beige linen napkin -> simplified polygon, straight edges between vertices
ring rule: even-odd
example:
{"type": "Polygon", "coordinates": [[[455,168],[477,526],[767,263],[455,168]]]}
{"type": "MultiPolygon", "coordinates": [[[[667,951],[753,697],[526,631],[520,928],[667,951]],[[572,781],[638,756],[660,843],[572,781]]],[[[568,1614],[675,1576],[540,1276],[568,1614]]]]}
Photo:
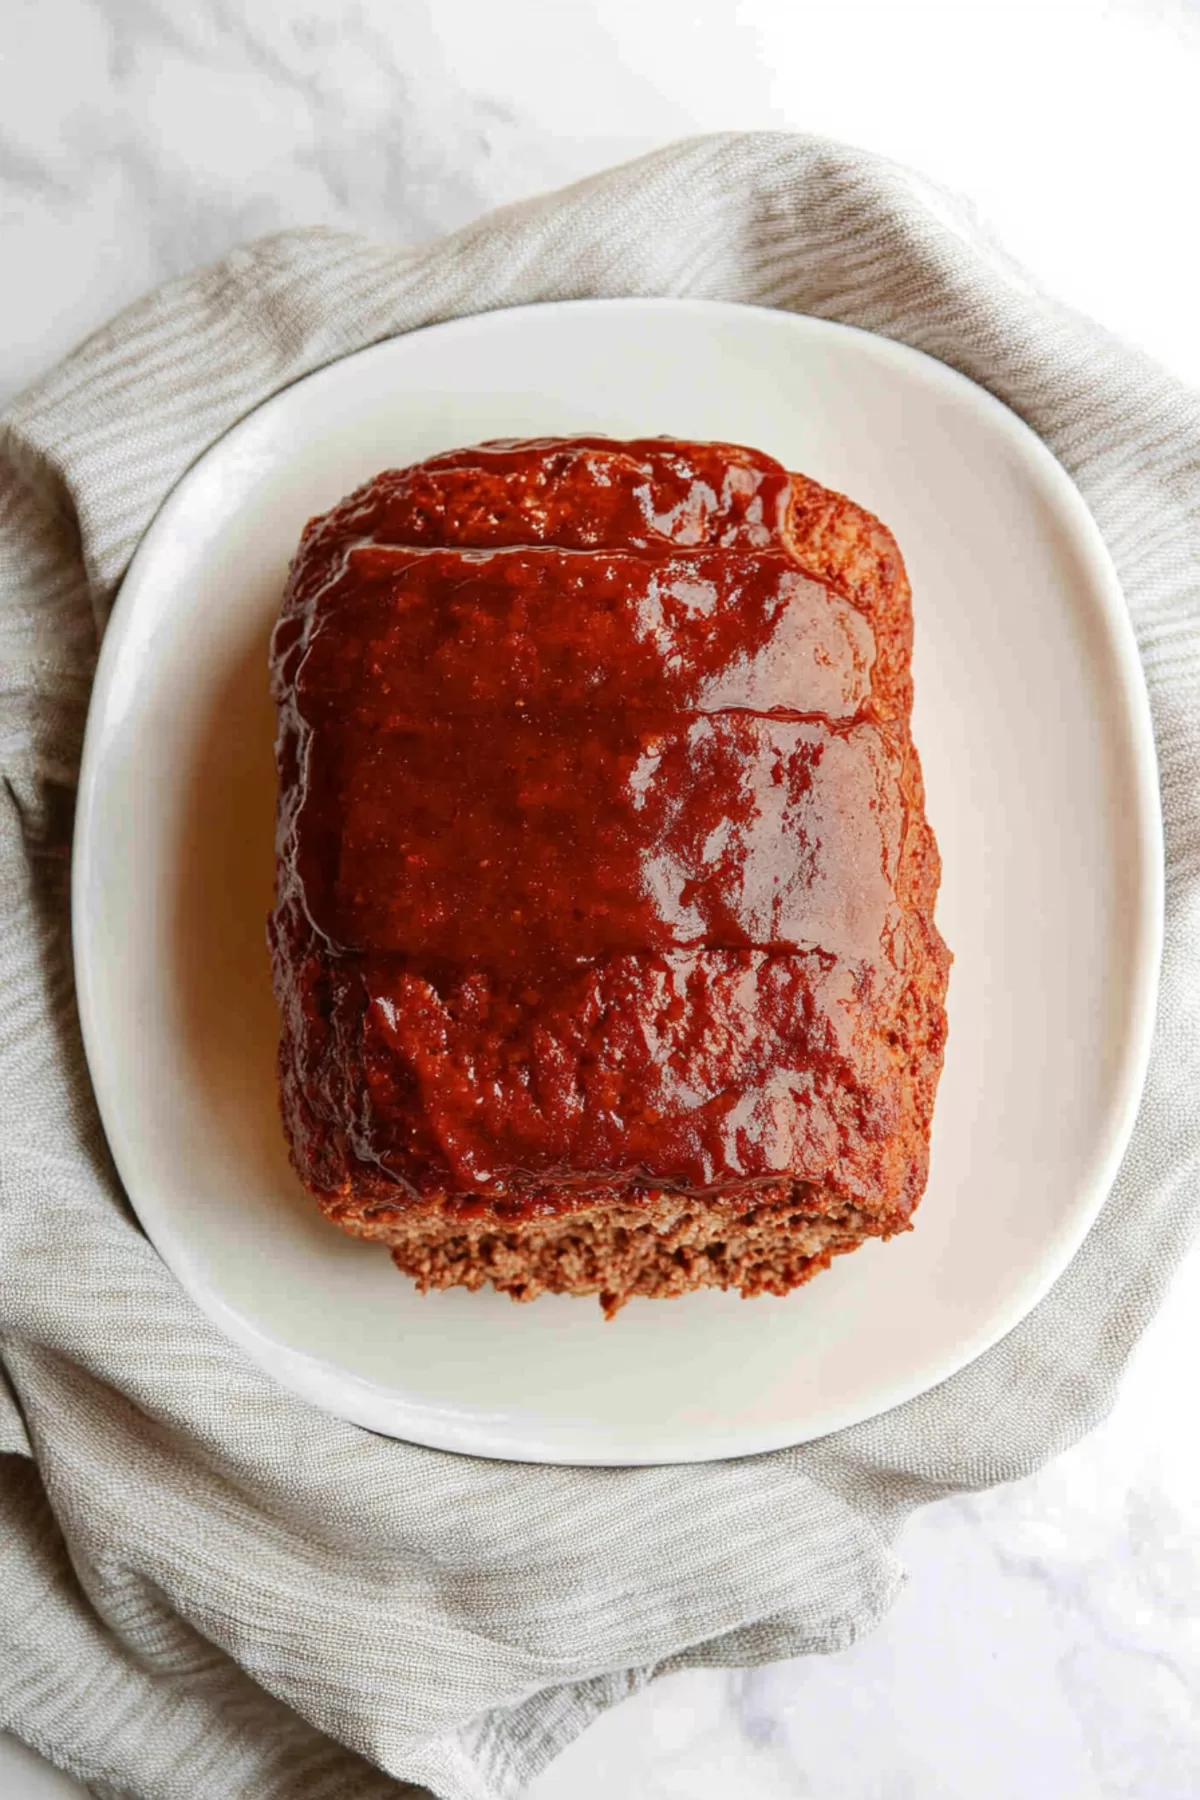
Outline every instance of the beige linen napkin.
{"type": "Polygon", "coordinates": [[[1200,1200],[1200,398],[1037,290],[944,192],[880,159],[808,138],[756,134],[690,142],[487,219],[431,247],[409,251],[323,230],[273,236],[146,298],[89,341],[9,411],[0,467],[0,1352],[0,1510],[0,1720],[101,1793],[170,1800],[394,1795],[416,1782],[454,1800],[512,1795],[600,1710],[667,1668],[754,1662],[848,1645],[879,1621],[903,1578],[890,1545],[908,1510],[937,1495],[1021,1476],[1085,1431],[1108,1407],[1124,1360],[1190,1238],[1200,1200]],[[380,1439],[295,1401],[227,1344],[181,1291],[137,1227],[109,1163],[84,1068],[74,1008],[66,899],[72,793],[96,644],[131,554],[168,490],[206,445],[283,384],[364,344],[451,316],[550,297],[681,293],[764,304],[846,321],[918,346],[986,385],[1040,433],[1082,488],[1117,563],[1141,645],[1158,736],[1169,848],[1166,959],[1155,1056],[1136,1134],[1110,1201],[1069,1271],[1023,1326],[951,1382],[882,1418],[797,1450],[710,1466],[586,1471],[479,1462],[380,1439]]]}

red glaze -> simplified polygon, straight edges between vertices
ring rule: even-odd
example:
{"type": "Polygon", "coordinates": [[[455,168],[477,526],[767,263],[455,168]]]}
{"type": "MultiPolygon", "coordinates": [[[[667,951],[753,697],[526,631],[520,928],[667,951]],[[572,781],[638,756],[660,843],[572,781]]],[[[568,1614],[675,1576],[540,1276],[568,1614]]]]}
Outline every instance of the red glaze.
{"type": "Polygon", "coordinates": [[[710,1192],[783,1174],[852,1194],[901,1193],[909,1177],[891,1165],[904,1092],[897,1041],[914,926],[897,895],[926,827],[914,839],[906,730],[907,692],[882,672],[875,631],[855,593],[814,578],[789,535],[790,476],[768,457],[728,446],[583,440],[468,450],[381,477],[306,531],[273,647],[281,784],[276,974],[285,1016],[284,1098],[297,1161],[310,1185],[330,1194],[385,1180],[402,1193],[502,1200],[509,1214],[567,1206],[583,1187],[701,1186],[710,1192]]]}
{"type": "Polygon", "coordinates": [[[654,557],[644,553],[517,548],[474,552],[360,546],[349,550],[340,573],[326,587],[298,669],[298,707],[310,720],[351,712],[359,723],[377,730],[402,714],[471,714],[512,711],[748,710],[853,719],[871,698],[874,648],[870,627],[850,603],[802,575],[791,558],[780,553],[702,552],[654,557]]]}
{"type": "Polygon", "coordinates": [[[636,713],[611,715],[561,713],[409,718],[315,734],[309,753],[307,795],[299,820],[297,864],[314,924],[344,949],[414,953],[494,971],[538,973],[547,962],[588,963],[612,954],[687,947],[825,950],[842,958],[876,956],[895,905],[893,890],[902,826],[897,759],[873,727],[834,733],[825,725],[737,713],[702,715],[636,713]]]}
{"type": "Polygon", "coordinates": [[[388,957],[326,959],[300,953],[303,937],[291,948],[297,980],[290,994],[308,1043],[307,1098],[292,1119],[304,1164],[335,1190],[337,1170],[347,1155],[422,1194],[485,1194],[519,1211],[556,1211],[601,1178],[616,1191],[644,1183],[643,1170],[658,1170],[657,1185],[720,1189],[801,1172],[816,1183],[821,1170],[836,1170],[839,1190],[852,1198],[902,1190],[906,1145],[894,1135],[906,1101],[903,1059],[884,1034],[862,1025],[876,999],[871,972],[817,953],[697,952],[611,957],[575,970],[548,969],[536,989],[480,971],[441,972],[388,957]]]}

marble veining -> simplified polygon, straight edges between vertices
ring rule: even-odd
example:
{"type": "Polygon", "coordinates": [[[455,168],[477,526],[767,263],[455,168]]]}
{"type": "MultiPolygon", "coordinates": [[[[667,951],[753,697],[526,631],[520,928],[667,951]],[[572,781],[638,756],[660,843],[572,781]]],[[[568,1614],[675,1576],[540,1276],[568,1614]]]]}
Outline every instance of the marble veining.
{"type": "MultiPolygon", "coordinates": [[[[951,8],[926,0],[798,8],[779,0],[576,0],[567,8],[533,0],[292,0],[271,8],[233,0],[11,0],[0,28],[0,400],[20,388],[129,298],[257,233],[313,221],[419,242],[499,204],[692,131],[744,126],[816,129],[879,149],[973,195],[997,234],[1045,282],[1194,380],[1200,380],[1194,303],[1200,259],[1190,218],[1200,149],[1200,7],[1195,0],[1044,0],[1035,18],[996,0],[951,8]]],[[[901,1540],[910,1585],[880,1630],[848,1651],[749,1671],[699,1671],[664,1678],[600,1721],[532,1785],[534,1800],[1014,1800],[1197,1800],[1200,1795],[1200,1444],[1192,1421],[1200,1342],[1200,1261],[1193,1257],[1142,1344],[1108,1422],[1046,1470],[1015,1486],[937,1504],[913,1518],[901,1540]]],[[[81,1791],[0,1739],[0,1791],[15,1800],[81,1791]]]]}

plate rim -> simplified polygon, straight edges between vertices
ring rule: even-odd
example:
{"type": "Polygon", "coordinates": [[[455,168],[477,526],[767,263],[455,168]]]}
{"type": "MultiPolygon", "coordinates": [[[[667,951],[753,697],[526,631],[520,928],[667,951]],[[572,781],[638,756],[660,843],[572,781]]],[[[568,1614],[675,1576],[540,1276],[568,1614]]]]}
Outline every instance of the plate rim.
{"type": "Polygon", "coordinates": [[[689,296],[627,295],[544,300],[462,314],[388,335],[298,375],[241,415],[183,469],[150,519],[126,569],[106,623],[90,691],[77,787],[71,861],[71,933],[77,1011],[88,1072],[108,1147],[137,1222],[172,1275],[213,1324],[288,1392],[341,1419],[425,1447],[505,1461],[570,1466],[631,1467],[704,1462],[789,1448],[880,1416],[950,1379],[991,1349],[1028,1317],[1067,1268],[1106,1204],[1135,1127],[1153,1046],[1164,932],[1165,852],[1157,753],[1148,689],[1129,608],[1110,552],[1082,492],[1048,445],[1016,411],[979,383],[926,351],[861,327],[775,307],[689,296]],[[475,331],[550,312],[674,310],[752,314],[822,337],[866,339],[873,354],[900,366],[923,365],[926,377],[967,395],[1042,473],[1055,501],[1055,518],[1088,568],[1089,616],[1102,625],[1132,756],[1127,768],[1137,815],[1126,823],[1137,848],[1138,913],[1130,991],[1132,1022],[1122,1046],[1114,1101],[1097,1144],[1090,1187],[1054,1247],[1015,1291],[1000,1320],[962,1338],[931,1377],[924,1371],[879,1387],[870,1407],[842,1404],[810,1429],[727,1427],[697,1444],[697,1431],[664,1426],[665,1447],[650,1454],[569,1447],[553,1438],[557,1425],[539,1441],[521,1410],[468,1409],[457,1403],[423,1401],[272,1338],[194,1274],[184,1246],[143,1213],[155,1211],[128,1180],[120,1097],[106,1072],[96,970],[83,907],[104,773],[103,739],[111,727],[114,695],[145,579],[178,516],[185,515],[194,478],[240,438],[248,440],[298,387],[333,383],[346,363],[384,358],[413,338],[475,331]],[[516,1422],[522,1438],[516,1445],[504,1420],[516,1422]]]}

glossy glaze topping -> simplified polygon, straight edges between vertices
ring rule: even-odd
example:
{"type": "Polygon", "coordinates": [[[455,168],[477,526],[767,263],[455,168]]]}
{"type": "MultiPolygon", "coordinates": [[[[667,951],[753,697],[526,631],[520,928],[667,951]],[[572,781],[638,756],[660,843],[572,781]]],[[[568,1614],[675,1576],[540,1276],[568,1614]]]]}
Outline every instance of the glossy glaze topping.
{"type": "Polygon", "coordinates": [[[297,704],[312,722],[349,711],[363,727],[381,728],[398,715],[531,711],[666,709],[707,712],[733,708],[853,719],[870,699],[874,644],[869,624],[850,603],[803,575],[784,552],[701,552],[654,557],[628,552],[513,548],[503,551],[416,550],[359,546],[349,550],[340,573],[326,588],[297,673],[297,704]]]}
{"type": "Polygon", "coordinates": [[[688,947],[822,949],[839,958],[877,957],[891,911],[902,821],[894,755],[871,726],[839,734],[824,725],[741,713],[691,715],[636,713],[391,719],[385,728],[351,726],[313,739],[298,864],[314,924],[343,948],[424,954],[493,969],[593,961],[612,953],[688,947]]]}
{"type": "Polygon", "coordinates": [[[733,446],[591,440],[480,447],[382,476],[309,528],[294,566],[273,652],[281,784],[276,978],[292,1040],[310,1061],[295,1093],[293,1135],[314,1170],[344,1154],[413,1195],[459,1194],[537,1211],[595,1181],[722,1187],[787,1172],[857,1192],[900,1180],[888,1163],[903,1083],[895,1010],[916,940],[901,890],[927,852],[907,786],[907,594],[891,540],[854,525],[850,581],[824,577],[839,548],[829,496],[809,483],[816,562],[798,555],[790,528],[791,477],[772,459],[733,446]]]}
{"type": "Polygon", "coordinates": [[[535,995],[480,971],[441,981],[415,970],[368,960],[361,972],[368,998],[362,1022],[364,1087],[353,1127],[357,1153],[429,1188],[450,1180],[455,1190],[509,1193],[513,1168],[586,1183],[593,1171],[642,1167],[669,1172],[670,1184],[706,1188],[799,1170],[839,1167],[843,1190],[867,1192],[887,1165],[901,1100],[900,1068],[888,1045],[856,1031],[864,996],[854,967],[819,956],[704,951],[657,956],[617,956],[575,972],[557,971],[535,995]],[[398,1068],[416,1072],[414,1088],[396,1084],[398,1068]]]}
{"type": "Polygon", "coordinates": [[[320,589],[304,601],[305,578],[296,584],[284,735],[291,731],[297,774],[288,850],[316,927],[339,948],[423,955],[504,970],[682,947],[820,948],[840,957],[876,954],[889,916],[901,821],[893,758],[869,722],[874,642],[869,624],[848,601],[807,576],[786,544],[783,470],[755,453],[659,444],[621,449],[587,443],[465,452],[380,481],[311,536],[327,550],[320,589]],[[479,544],[519,532],[536,543],[479,544]],[[429,544],[434,535],[466,541],[468,547],[429,544]]]}

